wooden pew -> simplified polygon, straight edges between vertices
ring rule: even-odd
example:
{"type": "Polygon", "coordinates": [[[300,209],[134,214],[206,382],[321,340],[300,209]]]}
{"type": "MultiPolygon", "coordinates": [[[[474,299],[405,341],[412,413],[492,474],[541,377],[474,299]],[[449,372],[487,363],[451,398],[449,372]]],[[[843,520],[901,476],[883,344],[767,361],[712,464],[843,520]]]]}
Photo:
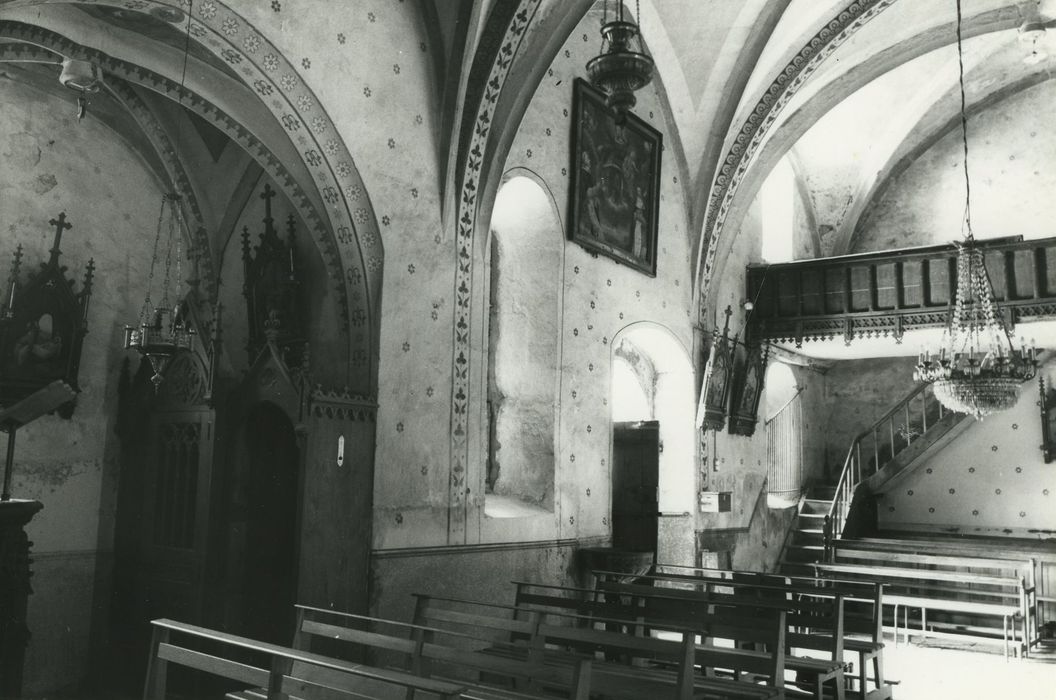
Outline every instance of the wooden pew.
{"type": "Polygon", "coordinates": [[[786,620],[784,669],[752,665],[752,657],[742,658],[742,649],[713,648],[707,653],[698,655],[698,665],[730,665],[734,671],[751,672],[775,679],[775,685],[782,685],[785,668],[807,677],[816,697],[821,698],[826,683],[832,682],[837,698],[844,695],[844,665],[842,657],[843,600],[840,594],[826,600],[798,601],[788,599],[784,591],[771,591],[778,594],[765,597],[762,590],[752,591],[752,595],[723,594],[708,590],[668,588],[622,582],[617,575],[595,572],[599,579],[594,595],[600,594],[601,602],[595,600],[584,603],[560,595],[591,593],[587,590],[537,584],[518,583],[517,606],[538,609],[560,609],[570,607],[599,616],[633,618],[635,633],[646,634],[653,630],[665,630],[672,624],[692,626],[705,639],[724,639],[739,643],[763,642],[750,621],[761,611],[765,614],[780,611],[786,620]],[[827,627],[831,632],[823,643],[815,637],[821,647],[830,653],[829,659],[789,655],[787,649],[788,630],[809,621],[827,627]],[[731,617],[721,621],[716,613],[720,609],[731,617]]]}
{"type": "MultiPolygon", "coordinates": [[[[1002,620],[1002,638],[1006,660],[1009,656],[1010,642],[1016,639],[1016,620],[1023,620],[1023,631],[1016,653],[1025,652],[1027,643],[1026,618],[1023,613],[1027,589],[1022,578],[991,576],[889,566],[811,563],[816,575],[834,575],[841,578],[854,577],[883,582],[887,589],[883,602],[894,607],[895,634],[896,644],[898,640],[898,607],[906,608],[906,632],[908,640],[908,608],[919,608],[921,612],[921,632],[927,635],[927,613],[929,609],[952,613],[962,613],[979,617],[996,617],[1002,620]],[[971,586],[982,586],[991,591],[1017,591],[1016,599],[1012,602],[981,602],[964,599],[971,596],[971,586]]],[[[932,636],[950,636],[932,631],[932,636]]]]}
{"type": "Polygon", "coordinates": [[[197,670],[213,676],[265,689],[265,697],[270,699],[293,695],[304,700],[334,700],[365,697],[355,690],[365,684],[375,687],[379,685],[403,692],[421,692],[433,697],[449,700],[466,697],[464,685],[419,677],[408,673],[343,661],[166,619],[154,620],[150,658],[144,690],[144,700],[162,700],[166,698],[169,664],[197,670]],[[248,654],[267,660],[259,666],[240,658],[248,654]]]}
{"type": "Polygon", "coordinates": [[[898,548],[888,549],[873,543],[865,544],[854,541],[837,541],[834,546],[834,563],[843,564],[890,566],[1014,579],[1019,581],[1019,585],[986,583],[968,584],[959,581],[930,585],[924,597],[949,597],[977,602],[1007,605],[1019,604],[1024,633],[1022,652],[1027,655],[1040,638],[1037,577],[1037,562],[1033,559],[989,556],[957,554],[942,551],[922,552],[898,548]]]}
{"type": "MultiPolygon", "coordinates": [[[[523,639],[524,629],[513,623],[538,622],[536,636],[526,645],[549,663],[561,665],[586,654],[596,658],[592,670],[591,688],[604,696],[618,698],[730,698],[749,700],[785,697],[781,688],[730,679],[701,677],[694,672],[694,661],[702,649],[695,644],[695,631],[687,628],[674,632],[678,639],[664,639],[636,636],[617,631],[593,628],[595,624],[627,624],[629,620],[580,615],[573,609],[552,612],[528,611],[512,606],[476,602],[462,599],[416,594],[415,623],[459,632],[484,627],[497,631],[508,625],[512,639],[523,639]]],[[[492,653],[503,655],[528,652],[513,650],[508,646],[493,648],[492,653]]],[[[773,634],[778,634],[780,620],[775,618],[772,626],[773,634]]]]}
{"type": "MultiPolygon", "coordinates": [[[[438,674],[445,679],[467,685],[462,698],[514,699],[539,697],[538,693],[516,692],[515,687],[537,688],[544,686],[551,692],[545,697],[565,697],[581,700],[589,699],[591,687],[591,660],[584,657],[559,666],[545,664],[538,656],[526,653],[500,656],[490,652],[497,643],[481,632],[496,628],[486,620],[466,633],[427,626],[298,605],[295,646],[310,647],[315,639],[337,640],[358,649],[399,658],[400,665],[417,675],[433,677],[438,674]]],[[[524,641],[536,638],[539,623],[515,621],[502,627],[504,631],[512,631],[524,641]]],[[[526,651],[525,645],[521,644],[519,650],[526,651]]]]}
{"type": "Polygon", "coordinates": [[[783,642],[785,605],[743,606],[717,605],[710,602],[660,594],[640,596],[633,602],[600,599],[596,590],[515,582],[518,588],[515,606],[522,611],[561,615],[576,615],[587,627],[614,629],[645,638],[652,633],[701,636],[703,643],[694,656],[694,662],[710,676],[715,676],[717,670],[729,673],[735,678],[761,678],[777,688],[784,688],[786,661],[783,642]],[[717,639],[733,644],[728,649],[715,645],[717,639]],[[775,624],[782,627],[775,631],[775,624]]]}
{"type": "MultiPolygon", "coordinates": [[[[822,620],[797,628],[790,622],[787,640],[789,647],[827,652],[832,660],[844,659],[841,651],[858,655],[857,678],[859,691],[865,693],[871,680],[874,687],[867,695],[871,700],[883,700],[892,696],[892,688],[884,678],[882,613],[884,596],[882,584],[863,581],[845,581],[762,573],[672,565],[656,565],[652,574],[637,578],[641,581],[668,582],[698,586],[703,590],[753,591],[755,595],[782,596],[790,600],[803,599],[832,599],[839,595],[844,599],[842,648],[834,646],[836,630],[823,628],[822,620]]],[[[621,575],[610,572],[594,571],[596,578],[616,578],[621,575]]]]}

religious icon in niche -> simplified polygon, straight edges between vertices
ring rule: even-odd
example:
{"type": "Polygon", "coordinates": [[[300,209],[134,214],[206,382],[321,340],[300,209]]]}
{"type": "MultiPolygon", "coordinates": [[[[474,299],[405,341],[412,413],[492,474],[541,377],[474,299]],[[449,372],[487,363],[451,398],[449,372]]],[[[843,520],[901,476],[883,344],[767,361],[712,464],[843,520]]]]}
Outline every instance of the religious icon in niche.
{"type": "Polygon", "coordinates": [[[714,329],[712,342],[705,368],[697,414],[697,427],[706,430],[721,430],[725,425],[734,359],[728,331],[732,309],[728,306],[725,312],[725,324],[721,337],[717,327],[714,329]]]}
{"type": "MultiPolygon", "coordinates": [[[[66,267],[59,264],[61,238],[64,231],[72,227],[63,213],[49,223],[57,229],[48,261],[41,264],[38,271],[30,273],[28,281],[21,282],[22,246],[16,249],[7,288],[7,298],[0,312],[0,404],[7,406],[23,399],[57,380],[62,380],[76,391],[81,347],[86,330],[87,311],[94,274],[94,261],[89,260],[81,293],[72,292],[73,281],[66,279],[66,267]]],[[[72,411],[72,404],[67,411],[60,411],[64,416],[72,411]]]]}
{"type": "Polygon", "coordinates": [[[731,405],[729,430],[730,434],[749,436],[754,434],[757,422],[757,413],[763,387],[769,352],[769,343],[743,345],[744,361],[738,364],[735,374],[734,391],[731,405]]]}
{"type": "Polygon", "coordinates": [[[601,253],[651,276],[656,274],[659,185],[662,138],[660,133],[632,114],[627,114],[621,122],[604,104],[604,97],[581,78],[574,83],[570,220],[570,239],[589,250],[601,253]]]}

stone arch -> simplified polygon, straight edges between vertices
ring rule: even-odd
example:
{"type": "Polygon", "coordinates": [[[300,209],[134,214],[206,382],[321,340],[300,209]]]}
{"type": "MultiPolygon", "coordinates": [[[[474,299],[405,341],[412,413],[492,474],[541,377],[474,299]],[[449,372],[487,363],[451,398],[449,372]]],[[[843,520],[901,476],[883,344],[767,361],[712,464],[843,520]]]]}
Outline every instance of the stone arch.
{"type": "Polygon", "coordinates": [[[834,51],[869,21],[893,4],[897,0],[854,0],[815,34],[807,42],[769,85],[739,128],[718,170],[709,195],[703,228],[697,253],[695,285],[699,319],[708,318],[708,293],[713,274],[720,240],[730,212],[732,202],[748,172],[759,167],[752,162],[783,108],[834,51]]]}
{"type": "MultiPolygon", "coordinates": [[[[820,115],[860,87],[890,69],[924,53],[952,42],[954,34],[945,26],[927,28],[898,44],[884,48],[853,68],[840,80],[825,86],[782,122],[778,115],[831,54],[866,24],[892,5],[896,0],[855,0],[814,36],[771,84],[743,124],[730,149],[712,187],[698,256],[697,287],[698,312],[706,318],[709,304],[708,293],[717,261],[721,262],[733,243],[723,233],[727,225],[738,225],[767,172],[820,115]],[[780,125],[772,135],[771,128],[780,125]]],[[[1013,28],[1022,20],[1018,6],[1010,4],[965,17],[965,37],[1013,28]]]]}
{"type": "MultiPolygon", "coordinates": [[[[187,1],[189,16],[181,6],[159,0],[137,0],[133,3],[114,0],[13,0],[0,9],[0,18],[36,25],[42,22],[36,8],[83,4],[139,12],[189,31],[196,48],[206,51],[231,68],[242,84],[255,93],[260,108],[294,146],[298,167],[309,174],[310,182],[297,183],[282,167],[282,162],[236,120],[192,90],[187,91],[184,105],[205,114],[257,158],[262,158],[278,183],[291,189],[291,199],[298,207],[320,202],[306,219],[345,311],[342,323],[349,328],[349,386],[360,394],[376,394],[381,281],[384,253],[376,216],[355,161],[322,104],[292,64],[265,35],[221,0],[187,1]]],[[[147,86],[172,96],[179,93],[177,66],[169,65],[157,72],[131,62],[127,72],[138,75],[147,86]]],[[[60,6],[55,20],[75,35],[81,31],[60,6]]],[[[123,62],[105,55],[112,69],[123,62]]]]}
{"type": "Polygon", "coordinates": [[[455,187],[455,207],[449,220],[455,225],[454,245],[458,263],[454,283],[455,316],[453,341],[450,445],[449,542],[460,543],[466,540],[467,494],[466,474],[469,469],[471,420],[470,402],[471,386],[481,386],[481,368],[471,361],[481,340],[482,311],[475,302],[474,288],[482,283],[477,251],[485,245],[479,232],[490,231],[490,215],[502,175],[498,169],[503,167],[523,114],[549,62],[590,5],[592,0],[574,0],[546,20],[557,26],[551,32],[530,31],[542,0],[521,0],[515,9],[500,15],[485,28],[471,72],[480,91],[465,95],[455,187]],[[526,45],[532,45],[533,60],[524,65],[515,59],[527,52],[526,45]],[[519,73],[511,81],[511,71],[516,64],[519,73]],[[493,133],[492,125],[502,125],[493,133]],[[535,39],[526,43],[529,33],[535,39]]]}
{"type": "Polygon", "coordinates": [[[555,456],[558,450],[559,393],[560,375],[564,237],[560,211],[549,187],[536,173],[522,167],[507,171],[498,194],[482,265],[489,270],[486,295],[488,309],[486,350],[487,372],[488,439],[485,514],[494,517],[553,512],[555,497],[555,456]]]}
{"type": "MultiPolygon", "coordinates": [[[[654,385],[652,389],[653,419],[659,422],[659,439],[660,443],[658,497],[659,512],[691,514],[695,510],[697,433],[695,425],[696,380],[690,353],[683,342],[666,326],[650,321],[640,321],[624,326],[615,334],[611,343],[610,367],[614,367],[621,348],[630,345],[632,350],[647,359],[652,371],[654,385]]],[[[679,525],[679,518],[661,518],[657,556],[659,561],[685,560],[685,553],[694,551],[693,526],[679,525]]],[[[611,420],[608,427],[610,447],[614,439],[611,420]]],[[[608,462],[612,466],[614,459],[611,453],[608,462]]]]}

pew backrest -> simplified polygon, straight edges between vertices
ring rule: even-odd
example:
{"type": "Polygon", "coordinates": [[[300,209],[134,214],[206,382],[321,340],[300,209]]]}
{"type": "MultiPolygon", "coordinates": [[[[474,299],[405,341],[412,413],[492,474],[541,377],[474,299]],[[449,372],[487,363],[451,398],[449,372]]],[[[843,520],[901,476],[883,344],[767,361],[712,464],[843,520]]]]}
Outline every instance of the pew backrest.
{"type": "Polygon", "coordinates": [[[164,700],[167,690],[168,666],[172,664],[196,670],[206,674],[266,689],[270,698],[292,693],[305,700],[339,697],[362,697],[356,690],[363,683],[383,684],[408,691],[418,691],[449,700],[459,698],[467,686],[456,683],[419,677],[409,673],[340,660],[309,652],[257,641],[243,637],[166,619],[152,621],[153,633],[144,700],[164,700]],[[319,670],[327,678],[324,684],[303,678],[303,673],[292,674],[295,665],[303,669],[319,670]],[[264,662],[248,662],[242,657],[248,653],[264,662]]]}

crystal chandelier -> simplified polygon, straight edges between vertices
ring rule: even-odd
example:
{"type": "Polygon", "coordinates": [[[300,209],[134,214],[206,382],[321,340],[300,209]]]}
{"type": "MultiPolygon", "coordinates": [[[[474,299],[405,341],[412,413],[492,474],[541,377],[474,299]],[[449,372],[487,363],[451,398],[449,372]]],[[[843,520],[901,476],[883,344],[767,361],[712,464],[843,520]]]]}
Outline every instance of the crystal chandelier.
{"type": "Polygon", "coordinates": [[[965,102],[960,0],[957,0],[957,42],[961,99],[961,117],[966,199],[965,214],[966,240],[958,245],[956,291],[953,312],[938,354],[925,350],[920,354],[914,373],[914,380],[932,383],[935,396],[947,408],[979,418],[1012,408],[1018,400],[1021,384],[1036,374],[1036,348],[1023,346],[1016,350],[1010,332],[994,303],[992,286],[985,267],[984,255],[974,237],[971,225],[966,106],[965,102]]]}
{"type": "MultiPolygon", "coordinates": [[[[617,7],[613,20],[609,20],[608,0],[604,1],[601,54],[591,59],[586,66],[591,83],[606,95],[606,105],[615,112],[618,121],[622,121],[627,113],[636,103],[634,92],[648,84],[653,77],[654,61],[645,51],[638,25],[625,19],[622,0],[616,0],[617,7]]],[[[640,20],[640,10],[636,1],[636,19],[640,20]]]]}
{"type": "Polygon", "coordinates": [[[181,272],[181,243],[183,235],[183,222],[179,195],[174,193],[163,195],[157,225],[152,257],[147,279],[146,291],[137,326],[126,325],[124,329],[124,348],[135,350],[148,359],[154,371],[151,380],[157,390],[163,380],[162,374],[171,359],[180,351],[190,349],[194,331],[188,327],[181,313],[178,293],[170,301],[173,261],[175,257],[175,279],[178,288],[181,272]],[[162,282],[160,302],[156,307],[152,301],[155,271],[158,266],[163,234],[165,238],[164,249],[164,274],[162,282]]]}

